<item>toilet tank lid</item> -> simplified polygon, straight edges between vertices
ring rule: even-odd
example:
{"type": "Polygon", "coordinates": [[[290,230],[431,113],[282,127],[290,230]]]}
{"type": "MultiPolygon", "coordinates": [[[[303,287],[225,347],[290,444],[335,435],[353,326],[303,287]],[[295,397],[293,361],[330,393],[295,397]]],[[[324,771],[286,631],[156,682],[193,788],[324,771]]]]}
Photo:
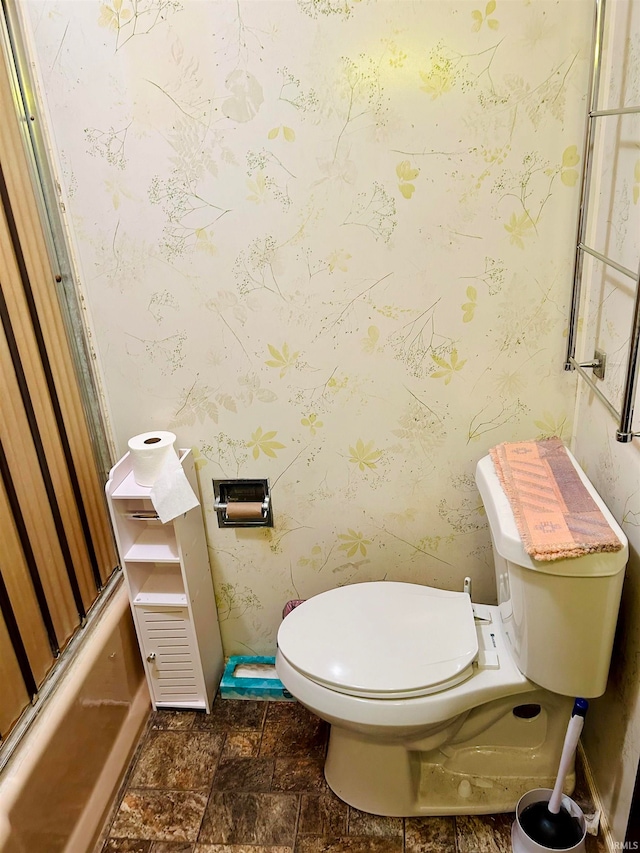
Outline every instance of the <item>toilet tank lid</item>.
{"type": "Polygon", "coordinates": [[[547,561],[534,560],[525,550],[509,500],[501,485],[491,457],[487,455],[478,462],[476,469],[476,483],[480,493],[489,523],[495,548],[504,559],[515,564],[547,574],[562,576],[593,577],[615,575],[624,570],[628,560],[628,540],[608,508],[569,450],[567,454],[588,491],[623,546],[621,550],[614,552],[597,552],[578,557],[547,561]]]}

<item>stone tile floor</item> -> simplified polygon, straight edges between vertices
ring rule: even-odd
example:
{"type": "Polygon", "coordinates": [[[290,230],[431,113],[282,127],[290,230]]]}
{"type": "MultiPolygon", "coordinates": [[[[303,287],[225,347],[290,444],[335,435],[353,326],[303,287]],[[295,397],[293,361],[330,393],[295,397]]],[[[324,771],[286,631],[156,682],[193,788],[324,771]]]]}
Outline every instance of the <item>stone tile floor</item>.
{"type": "MultiPolygon", "coordinates": [[[[96,853],[306,853],[509,853],[512,815],[411,818],[387,818],[367,814],[346,805],[330,791],[322,774],[329,727],[297,703],[229,700],[217,697],[211,715],[187,711],[160,711],[153,713],[136,751],[96,853]]],[[[593,811],[581,773],[574,797],[586,812],[593,811]]],[[[599,840],[588,835],[587,853],[600,853],[605,849],[599,840]]]]}

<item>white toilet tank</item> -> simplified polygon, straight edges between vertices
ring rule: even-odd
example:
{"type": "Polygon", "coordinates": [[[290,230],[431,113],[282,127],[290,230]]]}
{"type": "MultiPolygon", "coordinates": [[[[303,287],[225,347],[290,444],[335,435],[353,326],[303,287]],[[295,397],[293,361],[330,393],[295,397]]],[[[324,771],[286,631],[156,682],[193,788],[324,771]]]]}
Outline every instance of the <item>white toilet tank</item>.
{"type": "Polygon", "coordinates": [[[501,486],[490,456],[480,459],[476,469],[476,482],[483,501],[490,527],[494,554],[498,602],[505,630],[517,664],[522,673],[533,682],[555,693],[588,698],[599,696],[605,691],[628,551],[628,540],[570,452],[569,457],[589,492],[623,545],[620,551],[598,553],[546,562],[534,560],[524,549],[508,499],[501,486]]]}

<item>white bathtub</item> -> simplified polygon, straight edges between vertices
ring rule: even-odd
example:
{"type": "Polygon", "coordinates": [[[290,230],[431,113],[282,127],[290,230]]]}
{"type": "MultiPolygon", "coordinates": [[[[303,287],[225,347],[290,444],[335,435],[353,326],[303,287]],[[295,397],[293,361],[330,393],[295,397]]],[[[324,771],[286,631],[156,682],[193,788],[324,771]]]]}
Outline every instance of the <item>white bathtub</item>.
{"type": "Polygon", "coordinates": [[[84,629],[88,633],[74,659],[0,776],[0,853],[85,853],[92,850],[111,806],[137,740],[150,712],[150,700],[134,631],[124,584],[121,584],[93,626],[84,629]]]}

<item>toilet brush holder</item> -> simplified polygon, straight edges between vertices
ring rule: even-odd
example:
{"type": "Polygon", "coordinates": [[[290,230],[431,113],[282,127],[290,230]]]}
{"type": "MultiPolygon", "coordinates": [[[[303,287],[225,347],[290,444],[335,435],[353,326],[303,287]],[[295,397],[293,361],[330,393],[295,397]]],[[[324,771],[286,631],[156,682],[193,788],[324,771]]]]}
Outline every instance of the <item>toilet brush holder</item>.
{"type": "Polygon", "coordinates": [[[520,798],[516,807],[516,812],[511,834],[513,853],[548,853],[553,850],[557,853],[584,853],[587,828],[586,820],[582,811],[575,801],[565,795],[561,798],[561,806],[573,817],[578,821],[581,829],[581,837],[573,846],[561,848],[550,848],[535,841],[527,834],[522,825],[520,819],[521,814],[528,806],[542,802],[548,803],[553,793],[552,789],[540,788],[529,791],[520,798]]]}

